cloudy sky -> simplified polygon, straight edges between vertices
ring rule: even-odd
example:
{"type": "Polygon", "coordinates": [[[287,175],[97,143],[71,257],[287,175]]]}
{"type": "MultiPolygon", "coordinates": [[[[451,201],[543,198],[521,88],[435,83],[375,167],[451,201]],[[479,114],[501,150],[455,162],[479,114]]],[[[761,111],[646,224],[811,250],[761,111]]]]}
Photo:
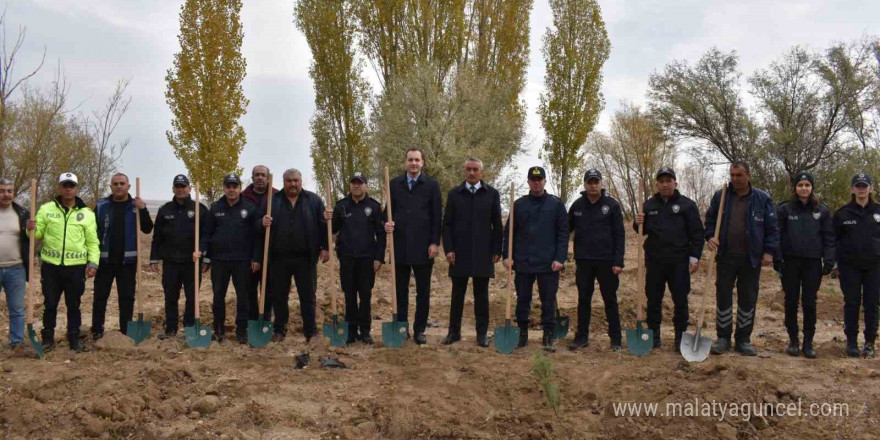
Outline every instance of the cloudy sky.
{"type": "MultiPolygon", "coordinates": [[[[48,86],[59,62],[70,84],[70,102],[81,104],[78,111],[89,112],[103,105],[118,79],[131,78],[132,106],[117,130],[118,138],[130,138],[130,145],[123,156],[122,171],[142,178],[144,198],[169,199],[172,175],[186,170],[182,163],[176,159],[164,136],[172,117],[164,101],[165,74],[177,49],[178,13],[183,0],[6,0],[9,39],[19,26],[27,26],[27,38],[19,59],[19,73],[38,62],[46,47],[47,65],[31,83],[33,87],[48,86]]],[[[809,1],[628,0],[624,1],[600,1],[612,46],[611,56],[605,66],[603,90],[606,104],[598,129],[607,129],[610,114],[625,100],[644,104],[648,76],[673,59],[697,60],[709,47],[739,51],[742,70],[747,74],[766,65],[793,44],[820,50],[834,41],[849,41],[867,34],[880,35],[880,2],[863,0],[809,1]]],[[[251,102],[243,121],[248,141],[239,162],[245,169],[262,162],[277,170],[294,167],[306,173],[306,187],[312,187],[309,122],[314,109],[312,85],[307,73],[311,56],[304,38],[292,23],[293,0],[245,0],[242,15],[245,36],[242,50],[249,66],[243,90],[251,102]]],[[[546,0],[536,0],[531,20],[531,62],[524,98],[529,106],[527,154],[517,162],[523,167],[534,164],[543,136],[535,110],[543,84],[544,63],[540,52],[541,36],[553,20],[546,0]]]]}

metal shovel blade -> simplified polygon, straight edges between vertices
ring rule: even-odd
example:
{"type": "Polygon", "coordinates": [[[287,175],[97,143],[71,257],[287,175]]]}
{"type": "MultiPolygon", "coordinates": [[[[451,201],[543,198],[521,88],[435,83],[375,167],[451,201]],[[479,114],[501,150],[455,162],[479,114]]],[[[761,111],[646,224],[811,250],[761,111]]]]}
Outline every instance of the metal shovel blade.
{"type": "Polygon", "coordinates": [[[382,341],[385,346],[391,348],[399,348],[405,343],[408,324],[406,321],[397,321],[397,314],[393,314],[391,322],[382,322],[382,341]]]}
{"type": "Polygon", "coordinates": [[[502,354],[509,354],[513,352],[518,344],[520,329],[517,327],[511,325],[511,320],[507,319],[504,326],[495,327],[493,338],[494,338],[494,344],[497,351],[502,354]]]}
{"type": "Polygon", "coordinates": [[[206,326],[201,326],[200,319],[196,318],[193,327],[185,327],[184,330],[186,343],[191,348],[200,348],[198,347],[206,348],[211,345],[212,333],[211,328],[206,326]]]}
{"type": "Polygon", "coordinates": [[[570,318],[567,316],[562,316],[559,309],[557,309],[555,315],[554,332],[557,340],[561,340],[565,338],[569,331],[570,325],[570,318]]]}
{"type": "Polygon", "coordinates": [[[252,347],[259,348],[266,346],[270,342],[273,332],[273,328],[271,322],[261,317],[256,320],[248,320],[248,342],[252,347]]]}
{"type": "Polygon", "coordinates": [[[339,321],[338,315],[332,315],[331,319],[332,323],[323,323],[322,328],[322,334],[330,340],[330,345],[336,347],[343,347],[347,343],[349,332],[349,326],[347,321],[339,321]]]}
{"type": "Polygon", "coordinates": [[[709,355],[712,343],[712,338],[701,337],[701,329],[697,328],[695,334],[683,333],[680,347],[680,352],[685,359],[690,362],[703,362],[709,355]]]}
{"type": "Polygon", "coordinates": [[[151,327],[150,323],[143,320],[143,314],[139,312],[137,320],[127,322],[126,335],[133,340],[136,346],[148,338],[149,338],[151,331],[151,327]]]}
{"type": "Polygon", "coordinates": [[[637,321],[635,330],[626,329],[627,348],[633,355],[640,356],[644,356],[650,353],[653,347],[653,331],[643,326],[643,321],[637,321]]]}
{"type": "Polygon", "coordinates": [[[28,337],[32,346],[36,352],[39,358],[43,358],[44,354],[43,345],[37,340],[37,336],[32,324],[27,324],[27,329],[28,337]]]}

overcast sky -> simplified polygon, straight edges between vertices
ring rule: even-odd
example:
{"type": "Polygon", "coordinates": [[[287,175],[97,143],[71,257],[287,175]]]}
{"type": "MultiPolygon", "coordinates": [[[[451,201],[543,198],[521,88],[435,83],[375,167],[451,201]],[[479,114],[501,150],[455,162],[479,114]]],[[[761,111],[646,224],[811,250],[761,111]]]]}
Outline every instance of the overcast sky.
{"type": "MultiPolygon", "coordinates": [[[[118,79],[130,78],[131,108],[116,132],[118,139],[131,138],[122,160],[121,171],[142,178],[144,198],[157,199],[171,198],[171,177],[186,170],[181,161],[176,159],[164,136],[172,118],[164,99],[165,75],[177,50],[178,14],[182,0],[7,0],[8,36],[13,39],[18,25],[27,26],[27,39],[18,61],[18,73],[37,63],[46,47],[47,64],[31,84],[35,87],[49,85],[59,61],[70,84],[70,102],[81,103],[80,111],[89,112],[103,105],[118,79]]],[[[611,56],[605,66],[603,88],[606,104],[598,129],[607,129],[609,117],[623,100],[644,104],[648,76],[674,59],[696,60],[711,46],[739,52],[742,70],[747,74],[766,65],[792,45],[801,44],[818,51],[834,41],[849,41],[867,34],[880,35],[880,1],[855,0],[823,1],[790,1],[628,0],[624,1],[600,1],[612,45],[611,56]]],[[[249,66],[243,88],[250,104],[242,121],[248,140],[239,162],[246,170],[260,162],[278,170],[297,167],[305,173],[306,187],[314,187],[311,169],[309,121],[314,109],[314,96],[308,68],[311,57],[305,40],[292,23],[293,1],[269,0],[245,0],[242,15],[244,30],[243,52],[249,66]]],[[[544,136],[535,112],[543,83],[544,66],[540,48],[542,35],[553,20],[546,0],[536,0],[531,20],[531,61],[524,97],[528,105],[527,154],[517,161],[522,168],[534,164],[544,136]]],[[[366,70],[372,81],[376,73],[366,70]]]]}

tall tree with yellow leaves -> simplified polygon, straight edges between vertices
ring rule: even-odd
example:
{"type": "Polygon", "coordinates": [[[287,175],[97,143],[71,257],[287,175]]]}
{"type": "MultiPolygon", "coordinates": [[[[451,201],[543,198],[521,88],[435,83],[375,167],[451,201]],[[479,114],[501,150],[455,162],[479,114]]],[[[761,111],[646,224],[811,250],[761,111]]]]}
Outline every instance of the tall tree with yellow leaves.
{"type": "Polygon", "coordinates": [[[176,156],[184,162],[189,171],[191,180],[200,183],[202,193],[213,200],[222,194],[222,176],[232,172],[241,172],[238,163],[239,156],[246,142],[245,132],[238,119],[245,114],[248,103],[241,86],[246,73],[246,62],[241,53],[243,34],[240,18],[242,0],[187,0],[181,8],[179,41],[181,50],[174,55],[174,65],[166,74],[166,100],[173,114],[172,127],[166,134],[176,156]]]}

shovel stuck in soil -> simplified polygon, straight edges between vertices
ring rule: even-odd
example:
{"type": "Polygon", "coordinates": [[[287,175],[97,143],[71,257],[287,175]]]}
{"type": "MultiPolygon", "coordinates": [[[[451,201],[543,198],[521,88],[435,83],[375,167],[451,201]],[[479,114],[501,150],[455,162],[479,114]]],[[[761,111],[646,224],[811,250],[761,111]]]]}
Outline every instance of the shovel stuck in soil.
{"type": "MultiPolygon", "coordinates": [[[[184,327],[185,341],[190,348],[196,348],[201,347],[206,348],[211,345],[212,333],[210,327],[201,325],[199,313],[199,292],[200,288],[199,277],[200,266],[199,261],[194,261],[194,310],[195,314],[193,327],[184,327]]],[[[198,252],[200,248],[199,243],[200,216],[199,187],[197,182],[195,185],[195,226],[195,241],[194,252],[198,252]]]]}
{"type": "Polygon", "coordinates": [[[513,280],[512,279],[514,216],[514,185],[511,181],[510,196],[510,202],[508,242],[508,257],[511,265],[507,269],[507,280],[505,314],[505,325],[496,327],[493,334],[494,342],[497,351],[502,354],[509,354],[513,352],[517,345],[519,337],[519,328],[511,325],[511,293],[513,280]]]}
{"type": "MultiPolygon", "coordinates": [[[[690,362],[701,362],[707,358],[710,352],[712,342],[711,338],[703,337],[701,334],[704,321],[706,298],[711,290],[715,265],[715,251],[710,251],[708,257],[705,275],[705,282],[698,314],[699,315],[694,334],[683,333],[681,342],[679,348],[680,352],[685,359],[690,362]]],[[[727,187],[726,183],[722,189],[717,217],[714,237],[718,237],[720,233],[720,229],[723,218],[727,187]]]]}
{"type": "Polygon", "coordinates": [[[561,340],[565,338],[569,332],[570,324],[570,317],[562,315],[560,309],[557,307],[555,312],[554,329],[555,336],[557,340],[561,340]]]}
{"type": "MultiPolygon", "coordinates": [[[[272,327],[270,322],[265,319],[264,312],[264,307],[269,251],[269,246],[271,227],[271,223],[265,231],[260,290],[258,300],[258,316],[257,320],[249,320],[247,333],[249,343],[252,347],[259,348],[266,346],[271,340],[272,332],[272,327]]],[[[272,175],[269,173],[268,180],[267,207],[266,216],[271,217],[272,199],[272,175]]]]}
{"type": "MultiPolygon", "coordinates": [[[[389,250],[389,258],[391,273],[392,287],[391,291],[392,305],[392,321],[382,323],[382,341],[385,346],[391,348],[399,348],[404,344],[408,325],[406,321],[399,321],[397,315],[397,307],[396,290],[394,284],[396,279],[393,234],[387,234],[387,247],[389,250]]],[[[388,221],[393,222],[392,207],[390,193],[390,187],[389,172],[386,165],[384,172],[385,172],[385,194],[387,206],[388,221]]]]}
{"type": "MultiPolygon", "coordinates": [[[[334,268],[334,255],[333,257],[334,248],[332,228],[332,220],[328,220],[327,224],[328,246],[329,255],[328,266],[329,273],[331,274],[331,310],[332,314],[330,323],[323,323],[322,328],[322,334],[330,340],[330,345],[336,347],[343,347],[347,343],[349,332],[349,323],[344,321],[340,321],[337,314],[336,299],[336,291],[334,279],[336,275],[334,268]]],[[[332,209],[330,182],[328,181],[326,188],[327,206],[332,209]]]]}
{"type": "MultiPolygon", "coordinates": [[[[139,292],[140,286],[140,266],[141,244],[140,237],[141,233],[140,226],[140,214],[139,209],[135,208],[136,223],[136,249],[137,253],[136,266],[136,285],[135,296],[137,307],[137,319],[127,322],[126,335],[133,340],[136,346],[149,337],[151,332],[151,326],[148,321],[144,321],[144,317],[141,306],[141,300],[139,292]]],[[[140,178],[136,178],[136,197],[140,198],[140,178]]]]}
{"type": "MultiPolygon", "coordinates": [[[[35,256],[35,231],[31,231],[29,243],[28,281],[26,291],[26,306],[27,332],[29,341],[36,352],[39,358],[43,358],[44,354],[43,346],[38,340],[33,324],[33,292],[35,284],[34,262],[35,256]]],[[[36,217],[36,210],[37,184],[35,179],[31,179],[30,215],[32,219],[36,217]]]]}
{"type": "MultiPolygon", "coordinates": [[[[650,353],[653,347],[654,334],[652,330],[644,327],[644,303],[645,295],[643,290],[645,286],[644,261],[643,255],[644,237],[644,225],[639,223],[638,228],[637,253],[637,262],[638,266],[637,277],[636,302],[637,318],[636,325],[634,330],[626,329],[627,349],[636,356],[644,356],[650,353]]],[[[639,183],[639,200],[644,204],[644,191],[642,182],[639,183]]]]}

